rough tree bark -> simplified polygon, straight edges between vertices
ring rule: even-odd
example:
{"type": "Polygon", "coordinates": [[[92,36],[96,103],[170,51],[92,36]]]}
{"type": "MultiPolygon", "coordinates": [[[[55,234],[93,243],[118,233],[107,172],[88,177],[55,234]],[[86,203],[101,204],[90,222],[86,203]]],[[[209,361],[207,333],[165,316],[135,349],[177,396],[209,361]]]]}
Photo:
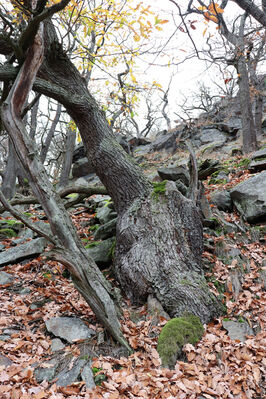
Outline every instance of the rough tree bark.
{"type": "Polygon", "coordinates": [[[68,127],[66,137],[65,150],[63,158],[62,167],[61,169],[59,182],[58,186],[59,188],[68,186],[67,185],[69,180],[70,170],[71,172],[73,154],[75,146],[75,140],[76,136],[74,132],[69,128],[68,127]]]}
{"type": "MultiPolygon", "coordinates": [[[[209,290],[203,276],[201,264],[202,236],[201,222],[196,206],[183,196],[169,182],[161,194],[155,192],[151,183],[147,180],[142,171],[124,151],[115,139],[106,120],[104,115],[87,89],[86,83],[63,51],[61,46],[58,42],[51,22],[47,22],[45,38],[45,59],[39,71],[33,87],[38,92],[51,97],[62,103],[78,127],[88,156],[92,161],[97,174],[113,199],[118,215],[116,262],[115,267],[117,277],[128,296],[135,302],[144,302],[150,292],[155,294],[165,308],[172,316],[181,314],[185,311],[198,315],[203,322],[207,322],[219,313],[220,309],[219,303],[209,290]]],[[[72,253],[76,250],[84,255],[75,237],[75,244],[61,232],[59,224],[52,228],[66,246],[70,246],[72,253]]],[[[1,79],[7,79],[15,72],[9,67],[0,73],[1,79]]],[[[79,278],[83,277],[88,286],[88,277],[82,269],[79,278]]],[[[86,295],[87,286],[77,288],[86,295]]],[[[95,305],[97,317],[101,308],[95,305]]],[[[45,194],[41,192],[37,195],[41,198],[45,194]]],[[[51,212],[45,204],[45,212],[51,212]]]]}
{"type": "Polygon", "coordinates": [[[17,168],[18,162],[15,151],[14,150],[12,141],[11,141],[9,137],[8,146],[8,155],[7,162],[3,177],[2,186],[1,188],[6,198],[11,199],[14,195],[16,190],[17,168]]]}
{"type": "Polygon", "coordinates": [[[38,198],[48,218],[56,246],[50,256],[62,263],[69,269],[75,286],[89,304],[96,316],[116,339],[130,351],[129,347],[121,332],[118,317],[118,312],[113,300],[115,296],[110,285],[99,270],[94,262],[87,254],[80,241],[60,198],[55,191],[37,154],[37,149],[34,142],[28,135],[20,115],[40,65],[43,59],[42,28],[42,23],[33,43],[27,51],[26,58],[8,95],[2,106],[2,119],[7,131],[11,138],[18,157],[29,174],[31,187],[38,198]]]}
{"type": "Polygon", "coordinates": [[[55,133],[56,127],[59,121],[61,113],[61,109],[62,107],[60,103],[58,103],[56,113],[50,128],[44,143],[41,149],[40,156],[41,162],[44,163],[49,150],[49,148],[50,146],[55,133]]]}
{"type": "Polygon", "coordinates": [[[116,258],[115,267],[117,277],[127,295],[136,302],[144,302],[149,293],[154,293],[171,315],[180,315],[186,310],[199,316],[204,323],[219,313],[219,306],[217,300],[210,292],[202,274],[201,261],[202,236],[201,221],[195,206],[170,185],[165,191],[165,195],[155,200],[152,185],[145,177],[142,171],[117,143],[103,114],[89,92],[83,79],[73,65],[62,51],[51,25],[46,26],[46,59],[37,75],[59,89],[53,90],[47,84],[42,88],[42,92],[53,97],[62,103],[79,128],[88,157],[92,160],[96,172],[112,198],[118,213],[116,258]]]}

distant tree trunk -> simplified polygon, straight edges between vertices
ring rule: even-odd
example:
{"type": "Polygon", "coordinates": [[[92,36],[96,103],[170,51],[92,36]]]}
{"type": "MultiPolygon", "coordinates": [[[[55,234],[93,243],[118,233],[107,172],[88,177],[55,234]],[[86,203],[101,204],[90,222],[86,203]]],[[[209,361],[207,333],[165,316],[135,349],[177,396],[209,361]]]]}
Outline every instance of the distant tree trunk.
{"type": "Polygon", "coordinates": [[[254,118],[256,133],[257,133],[257,137],[259,137],[261,138],[263,134],[262,127],[263,106],[263,97],[261,93],[259,93],[259,94],[255,96],[254,118]]]}
{"type": "Polygon", "coordinates": [[[11,139],[9,137],[8,144],[8,155],[6,167],[3,176],[2,186],[1,188],[3,193],[7,199],[11,199],[14,195],[16,190],[17,168],[18,161],[17,158],[11,139]]]}
{"type": "Polygon", "coordinates": [[[56,113],[53,121],[50,128],[43,146],[41,149],[40,156],[41,162],[44,163],[48,153],[49,149],[50,146],[55,133],[56,127],[59,121],[61,113],[61,109],[62,107],[60,103],[58,103],[56,113]]]}
{"type": "Polygon", "coordinates": [[[252,103],[251,101],[250,90],[248,72],[246,64],[246,60],[244,56],[240,54],[237,66],[237,71],[239,76],[238,80],[239,88],[239,97],[241,109],[242,129],[243,149],[244,153],[248,153],[257,149],[257,142],[255,126],[253,117],[252,108],[252,103]]]}
{"type": "Polygon", "coordinates": [[[34,138],[36,134],[37,126],[37,117],[39,106],[39,99],[38,99],[32,108],[31,113],[31,118],[30,129],[29,136],[32,138],[34,138]]]}
{"type": "Polygon", "coordinates": [[[73,154],[75,146],[75,141],[76,137],[75,132],[68,128],[67,131],[66,141],[65,146],[65,151],[61,170],[59,182],[58,186],[61,188],[62,187],[66,187],[68,183],[72,164],[73,154]]]}

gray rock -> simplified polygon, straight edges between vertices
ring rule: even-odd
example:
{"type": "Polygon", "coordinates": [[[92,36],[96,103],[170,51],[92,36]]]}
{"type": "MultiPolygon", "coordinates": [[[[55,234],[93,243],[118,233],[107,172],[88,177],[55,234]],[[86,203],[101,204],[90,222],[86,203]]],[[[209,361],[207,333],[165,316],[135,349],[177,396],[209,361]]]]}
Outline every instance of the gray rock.
{"type": "Polygon", "coordinates": [[[204,180],[213,173],[219,170],[220,169],[220,165],[219,161],[211,159],[206,159],[199,165],[198,172],[198,176],[200,180],[204,180]]]}
{"type": "Polygon", "coordinates": [[[252,159],[253,160],[264,158],[266,159],[266,148],[262,148],[264,149],[261,149],[257,151],[254,154],[253,152],[252,159]]]}
{"type": "Polygon", "coordinates": [[[87,360],[79,358],[74,362],[73,366],[69,371],[68,366],[68,365],[61,371],[57,374],[56,373],[55,377],[57,380],[56,382],[57,386],[66,386],[71,384],[76,381],[87,361],[87,360]]]}
{"type": "Polygon", "coordinates": [[[182,165],[183,166],[170,166],[166,168],[162,168],[158,169],[158,173],[161,179],[164,180],[176,181],[180,180],[185,186],[189,186],[189,177],[190,179],[189,173],[186,167],[182,165]]]}
{"type": "Polygon", "coordinates": [[[0,366],[10,366],[13,362],[7,357],[1,354],[0,355],[0,366]]]}
{"type": "Polygon", "coordinates": [[[201,133],[196,136],[195,138],[198,138],[201,142],[201,144],[206,144],[215,142],[216,143],[223,144],[225,143],[227,139],[226,135],[221,132],[220,130],[213,128],[209,129],[202,129],[201,133]]]}
{"type": "Polygon", "coordinates": [[[230,119],[225,122],[223,122],[219,123],[219,126],[222,130],[231,135],[235,135],[242,127],[242,123],[240,118],[235,117],[231,117],[230,119]]]}
{"type": "Polygon", "coordinates": [[[0,272],[0,285],[11,284],[14,279],[14,277],[9,274],[5,272],[0,272]]]}
{"type": "Polygon", "coordinates": [[[146,155],[150,153],[152,148],[152,144],[148,145],[145,145],[139,146],[134,149],[134,156],[141,156],[146,155]]]}
{"type": "Polygon", "coordinates": [[[259,271],[259,278],[260,282],[263,284],[263,288],[265,292],[266,290],[266,261],[264,267],[262,264],[262,268],[259,271]]]}
{"type": "Polygon", "coordinates": [[[211,199],[211,203],[215,204],[219,210],[225,211],[229,211],[229,213],[232,209],[232,202],[230,194],[227,190],[224,190],[220,191],[215,191],[215,192],[211,194],[210,199],[211,199]]]}
{"type": "MultiPolygon", "coordinates": [[[[34,236],[34,232],[30,229],[26,227],[20,231],[19,236],[21,238],[27,239],[29,238],[33,238],[34,236]]],[[[45,223],[43,222],[42,222],[43,224],[45,223]]]]}
{"type": "Polygon", "coordinates": [[[234,187],[230,192],[232,200],[238,211],[244,218],[244,219],[250,223],[262,222],[266,220],[266,171],[264,171],[259,174],[250,178],[234,187]]]}
{"type": "Polygon", "coordinates": [[[108,195],[95,194],[89,198],[89,201],[92,206],[100,206],[101,203],[104,204],[107,202],[105,201],[111,201],[111,197],[108,195]]]}
{"type": "Polygon", "coordinates": [[[175,184],[177,188],[181,193],[182,194],[185,196],[187,195],[187,188],[184,183],[180,180],[177,180],[175,183],[175,184]]]}
{"type": "Polygon", "coordinates": [[[58,338],[56,338],[52,340],[51,347],[51,351],[52,353],[62,350],[65,346],[62,341],[58,338]]]}
{"type": "Polygon", "coordinates": [[[74,152],[73,153],[73,159],[72,157],[73,163],[74,163],[78,161],[80,159],[86,157],[86,153],[83,143],[79,143],[75,148],[74,152]]]}
{"type": "Polygon", "coordinates": [[[55,317],[46,321],[45,324],[48,331],[52,333],[57,337],[59,337],[71,343],[77,340],[87,339],[91,337],[95,332],[87,327],[85,323],[79,319],[70,317],[55,317]]]}
{"type": "Polygon", "coordinates": [[[58,366],[58,363],[57,359],[52,359],[47,361],[44,363],[51,365],[51,367],[47,367],[43,368],[41,365],[35,368],[34,373],[36,379],[39,384],[45,380],[49,382],[53,380],[55,375],[56,370],[58,366]]]}
{"type": "Polygon", "coordinates": [[[19,295],[29,295],[27,294],[31,293],[31,289],[28,287],[23,287],[21,288],[17,291],[19,295]]]}
{"type": "Polygon", "coordinates": [[[82,380],[86,383],[86,387],[90,389],[93,389],[95,386],[94,378],[93,373],[91,368],[91,364],[89,361],[84,367],[82,371],[81,372],[81,376],[82,380]]]}
{"type": "Polygon", "coordinates": [[[44,251],[45,248],[47,243],[46,239],[42,238],[38,238],[20,245],[6,251],[0,253],[0,266],[3,266],[9,264],[16,263],[24,259],[34,257],[40,254],[44,251]]]}
{"type": "Polygon", "coordinates": [[[107,239],[98,243],[94,246],[87,249],[89,256],[91,256],[96,263],[97,265],[102,267],[110,265],[112,261],[112,249],[115,239],[114,237],[107,239]]]}
{"type": "Polygon", "coordinates": [[[98,228],[95,233],[94,238],[97,242],[97,240],[102,240],[115,236],[116,232],[116,228],[117,218],[111,220],[110,221],[103,225],[98,228]]]}
{"type": "Polygon", "coordinates": [[[5,246],[2,244],[0,244],[0,252],[4,250],[5,250],[5,246]]]}
{"type": "Polygon", "coordinates": [[[248,169],[250,170],[248,171],[254,172],[258,172],[266,169],[266,157],[265,159],[259,160],[255,160],[250,163],[248,169]]]}
{"type": "Polygon", "coordinates": [[[10,336],[5,334],[1,334],[0,337],[0,341],[6,341],[10,339],[10,336]]]}
{"type": "Polygon", "coordinates": [[[247,334],[248,335],[254,335],[254,333],[253,329],[249,326],[247,322],[242,322],[230,321],[232,320],[227,321],[223,320],[222,323],[223,326],[228,332],[229,337],[234,340],[240,340],[241,342],[245,342],[247,334]]]}
{"type": "Polygon", "coordinates": [[[102,206],[102,207],[97,209],[96,216],[98,220],[99,220],[101,224],[105,224],[112,220],[113,219],[117,217],[117,213],[113,210],[107,206],[102,206]]]}
{"type": "Polygon", "coordinates": [[[72,174],[73,178],[77,178],[88,175],[89,174],[94,173],[94,169],[93,165],[89,161],[87,157],[85,157],[77,160],[73,165],[72,170],[72,174]]]}
{"type": "Polygon", "coordinates": [[[175,152],[177,148],[177,144],[176,139],[180,134],[182,132],[178,131],[174,131],[176,132],[171,132],[167,134],[163,135],[159,135],[154,141],[151,146],[151,151],[155,151],[153,152],[164,150],[168,152],[175,152]]]}

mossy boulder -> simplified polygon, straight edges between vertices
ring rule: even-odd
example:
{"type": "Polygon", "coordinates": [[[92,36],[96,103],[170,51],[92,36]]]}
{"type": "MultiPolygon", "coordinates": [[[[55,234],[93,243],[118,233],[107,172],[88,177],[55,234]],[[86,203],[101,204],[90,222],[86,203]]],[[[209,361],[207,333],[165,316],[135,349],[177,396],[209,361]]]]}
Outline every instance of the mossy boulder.
{"type": "Polygon", "coordinates": [[[162,362],[162,367],[174,368],[177,360],[182,353],[182,347],[187,343],[194,345],[200,340],[204,332],[204,328],[198,317],[193,315],[188,315],[180,317],[171,319],[163,328],[160,334],[158,341],[157,350],[161,358],[162,362]]]}
{"type": "Polygon", "coordinates": [[[10,238],[17,237],[18,234],[12,229],[10,228],[2,228],[4,229],[0,229],[0,237],[5,237],[10,238]]]}

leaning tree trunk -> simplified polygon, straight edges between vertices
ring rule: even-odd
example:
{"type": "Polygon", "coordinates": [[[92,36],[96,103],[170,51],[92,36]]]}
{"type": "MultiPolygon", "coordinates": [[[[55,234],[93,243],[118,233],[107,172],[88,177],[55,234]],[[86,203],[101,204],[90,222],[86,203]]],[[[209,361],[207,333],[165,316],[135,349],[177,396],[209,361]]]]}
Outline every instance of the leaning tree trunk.
{"type": "MultiPolygon", "coordinates": [[[[118,213],[116,270],[117,276],[125,292],[136,302],[144,301],[150,291],[157,296],[172,315],[181,314],[183,310],[197,314],[202,321],[208,321],[219,312],[219,304],[210,292],[202,275],[201,260],[201,248],[202,244],[201,225],[195,206],[188,201],[170,186],[166,186],[165,198],[159,196],[156,203],[151,183],[146,179],[141,169],[136,165],[131,157],[124,152],[112,133],[104,115],[88,91],[86,84],[77,70],[67,57],[57,39],[51,22],[46,22],[45,60],[33,85],[33,89],[62,103],[79,128],[87,153],[94,165],[96,172],[112,197],[118,213]],[[148,292],[144,293],[143,287],[147,288],[148,292]],[[142,280],[143,284],[139,283],[137,279],[142,280]],[[133,283],[127,284],[127,279],[133,283]]],[[[17,70],[7,65],[0,73],[1,79],[5,80],[15,76],[17,70]]]]}
{"type": "Polygon", "coordinates": [[[29,175],[31,187],[47,215],[53,235],[50,241],[56,245],[51,256],[66,266],[72,275],[74,284],[93,310],[96,316],[110,332],[115,339],[130,350],[129,346],[121,333],[118,317],[118,311],[113,300],[115,296],[110,285],[99,270],[94,262],[87,254],[65,209],[61,199],[54,189],[48,178],[42,163],[37,154],[37,149],[35,143],[28,135],[20,115],[24,104],[30,91],[40,65],[43,59],[42,33],[42,23],[33,43],[27,51],[26,58],[8,95],[2,106],[2,119],[6,129],[12,140],[15,150],[20,161],[29,175]]]}
{"type": "Polygon", "coordinates": [[[77,70],[63,52],[55,37],[54,31],[50,26],[46,32],[46,60],[39,72],[40,81],[36,80],[35,89],[61,102],[78,127],[88,156],[91,160],[97,174],[107,189],[113,200],[118,213],[116,258],[115,267],[117,277],[127,295],[136,302],[144,302],[150,293],[156,295],[171,315],[178,315],[186,311],[191,312],[199,316],[202,321],[206,322],[219,313],[219,303],[209,290],[202,273],[201,259],[202,239],[201,221],[195,206],[168,183],[163,197],[154,195],[151,183],[147,180],[142,171],[116,141],[112,133],[104,115],[89,92],[84,81],[77,70]]]}

